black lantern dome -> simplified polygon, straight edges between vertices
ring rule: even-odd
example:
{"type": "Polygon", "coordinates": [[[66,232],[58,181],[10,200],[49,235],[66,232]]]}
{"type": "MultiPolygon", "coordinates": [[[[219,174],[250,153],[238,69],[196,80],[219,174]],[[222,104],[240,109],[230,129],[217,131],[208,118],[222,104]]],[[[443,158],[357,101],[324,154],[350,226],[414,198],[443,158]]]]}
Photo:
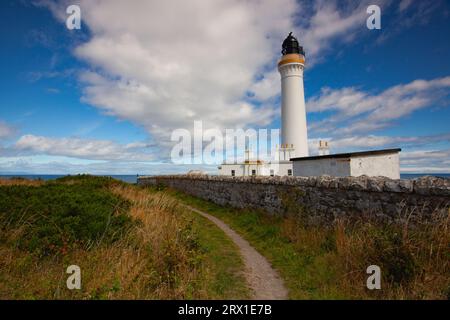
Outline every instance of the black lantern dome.
{"type": "Polygon", "coordinates": [[[283,41],[281,54],[282,53],[283,55],[290,54],[300,54],[305,55],[303,48],[299,44],[298,40],[292,35],[292,32],[290,32],[286,39],[283,41]]]}

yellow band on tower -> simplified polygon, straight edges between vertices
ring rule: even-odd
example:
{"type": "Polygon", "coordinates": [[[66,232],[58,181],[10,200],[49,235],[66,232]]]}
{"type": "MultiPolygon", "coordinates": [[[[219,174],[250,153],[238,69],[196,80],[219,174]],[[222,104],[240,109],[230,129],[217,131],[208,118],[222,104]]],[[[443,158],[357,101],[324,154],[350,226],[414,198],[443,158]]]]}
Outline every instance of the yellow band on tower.
{"type": "Polygon", "coordinates": [[[278,66],[279,66],[290,63],[300,63],[304,64],[305,62],[305,60],[299,57],[295,58],[290,58],[281,60],[278,64],[278,66]]]}
{"type": "Polygon", "coordinates": [[[283,56],[279,62],[278,65],[279,66],[290,63],[300,63],[304,64],[305,62],[304,56],[299,54],[295,54],[295,53],[293,54],[288,54],[283,56]]]}

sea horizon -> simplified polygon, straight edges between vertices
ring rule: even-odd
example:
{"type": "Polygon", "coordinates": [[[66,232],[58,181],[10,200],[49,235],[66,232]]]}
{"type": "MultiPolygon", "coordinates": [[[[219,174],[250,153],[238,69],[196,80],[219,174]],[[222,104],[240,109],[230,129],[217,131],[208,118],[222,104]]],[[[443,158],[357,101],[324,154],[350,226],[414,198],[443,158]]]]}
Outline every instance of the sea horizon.
{"type": "MultiPolygon", "coordinates": [[[[40,179],[45,181],[52,180],[67,176],[75,176],[80,174],[33,174],[20,173],[16,174],[0,174],[0,178],[22,178],[36,180],[40,179]]],[[[93,174],[85,173],[90,175],[97,176],[111,177],[128,183],[137,183],[137,178],[140,176],[144,176],[147,174],[93,174]]],[[[450,173],[400,173],[400,179],[413,179],[425,176],[433,176],[443,178],[450,179],[450,173]]]]}

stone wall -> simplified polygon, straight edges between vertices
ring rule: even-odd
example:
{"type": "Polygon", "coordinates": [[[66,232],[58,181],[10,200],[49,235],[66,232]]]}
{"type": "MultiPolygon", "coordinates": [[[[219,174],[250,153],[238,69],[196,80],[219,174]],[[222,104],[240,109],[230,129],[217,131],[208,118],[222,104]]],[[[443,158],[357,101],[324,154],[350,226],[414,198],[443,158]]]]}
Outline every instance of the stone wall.
{"type": "Polygon", "coordinates": [[[411,213],[415,215],[426,216],[437,210],[448,212],[450,204],[450,179],[445,179],[433,177],[426,177],[410,180],[393,180],[381,177],[332,177],[328,176],[312,177],[239,177],[196,175],[168,175],[158,176],[139,177],[138,185],[163,185],[177,189],[206,200],[222,205],[227,205],[238,208],[252,208],[261,209],[276,214],[284,214],[288,212],[304,211],[329,220],[339,216],[350,216],[366,214],[384,218],[396,218],[402,215],[411,213]]]}

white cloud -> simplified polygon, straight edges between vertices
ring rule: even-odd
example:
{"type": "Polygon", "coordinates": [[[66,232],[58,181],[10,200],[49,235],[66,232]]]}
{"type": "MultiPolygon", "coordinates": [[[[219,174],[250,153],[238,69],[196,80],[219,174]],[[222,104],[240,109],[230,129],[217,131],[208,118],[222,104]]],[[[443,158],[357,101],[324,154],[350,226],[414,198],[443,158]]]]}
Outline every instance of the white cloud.
{"type": "Polygon", "coordinates": [[[264,101],[279,95],[281,91],[280,82],[280,76],[277,69],[274,66],[274,69],[264,74],[261,80],[253,83],[249,89],[250,92],[254,94],[254,100],[260,100],[264,101]]]}
{"type": "MultiPolygon", "coordinates": [[[[101,0],[93,1],[81,0],[83,26],[88,26],[92,38],[76,47],[75,55],[90,66],[78,75],[83,87],[83,100],[108,114],[143,126],[158,145],[164,147],[160,157],[167,157],[171,130],[178,128],[192,129],[193,120],[203,120],[205,128],[212,127],[226,128],[267,125],[279,115],[279,107],[273,104],[280,91],[280,86],[276,63],[279,58],[281,41],[292,30],[306,50],[307,68],[311,68],[333,52],[334,44],[349,43],[364,36],[367,4],[390,5],[390,1],[350,1],[337,5],[337,1],[298,2],[294,0],[280,0],[243,1],[235,0],[201,1],[137,1],[101,0]],[[247,91],[255,93],[251,100],[246,97],[247,91]]],[[[313,132],[331,136],[332,145],[341,150],[352,147],[379,147],[398,144],[420,144],[415,138],[372,136],[370,132],[391,125],[392,120],[399,119],[419,109],[435,105],[448,92],[450,77],[431,80],[418,80],[405,85],[395,86],[377,94],[354,87],[333,90],[328,88],[308,101],[308,109],[312,112],[330,111],[335,114],[325,121],[312,123],[311,128],[313,132]]],[[[122,145],[109,141],[94,141],[24,136],[15,146],[32,152],[95,159],[145,161],[148,156],[142,143],[122,145]]],[[[40,0],[39,4],[47,6],[60,20],[65,19],[65,7],[70,1],[55,2],[40,0]]],[[[399,7],[399,11],[410,12],[411,6],[405,1],[399,7]]],[[[37,74],[36,78],[49,75],[37,74]]]]}
{"type": "MultiPolygon", "coordinates": [[[[344,5],[338,6],[335,1],[317,1],[311,6],[304,0],[300,5],[299,11],[295,13],[298,23],[292,30],[306,51],[306,68],[311,69],[316,64],[323,61],[332,47],[338,40],[340,45],[347,43],[353,41],[357,33],[360,39],[363,35],[360,31],[365,31],[367,14],[366,11],[367,6],[375,1],[362,1],[348,2],[344,5]]],[[[253,83],[249,90],[255,94],[255,99],[260,100],[266,100],[280,95],[280,83],[279,76],[276,66],[276,59],[268,64],[268,70],[263,76],[261,80],[253,83]]],[[[380,5],[390,2],[388,1],[380,0],[374,2],[380,5]]],[[[276,53],[280,52],[279,44],[274,49],[276,53]]]]}
{"type": "Polygon", "coordinates": [[[136,1],[132,4],[122,1],[81,1],[83,20],[89,27],[92,34],[91,40],[77,47],[75,53],[79,58],[88,62],[93,70],[82,73],[80,80],[84,83],[83,100],[101,109],[106,113],[144,126],[157,141],[167,140],[171,130],[181,127],[190,128],[195,120],[203,120],[205,126],[222,128],[251,125],[267,125],[274,117],[273,106],[258,107],[244,100],[245,93],[251,86],[257,73],[261,71],[266,63],[273,60],[279,53],[280,42],[292,25],[291,13],[297,10],[296,1],[286,0],[275,2],[266,0],[252,2],[231,0],[210,2],[200,1],[179,2],[165,1],[136,1]]]}
{"type": "Polygon", "coordinates": [[[12,136],[16,131],[15,129],[6,123],[0,120],[0,139],[5,139],[12,136]]]}
{"type": "Polygon", "coordinates": [[[337,153],[388,148],[402,148],[400,155],[400,166],[401,172],[408,173],[450,173],[450,150],[448,146],[450,142],[450,133],[445,133],[436,135],[403,137],[395,136],[378,136],[374,135],[362,136],[355,136],[340,138],[324,137],[313,139],[309,139],[309,146],[310,154],[314,155],[318,154],[319,139],[329,141],[330,149],[331,153],[337,153]]]}
{"type": "Polygon", "coordinates": [[[399,12],[403,12],[404,11],[412,4],[413,0],[402,0],[401,2],[400,0],[399,6],[398,8],[399,12]]]}
{"type": "Polygon", "coordinates": [[[328,51],[333,43],[338,39],[341,44],[353,40],[356,33],[361,37],[362,31],[366,31],[367,7],[371,4],[377,4],[382,5],[388,1],[363,1],[347,2],[344,6],[340,4],[344,9],[339,9],[338,4],[334,1],[316,1],[313,6],[312,11],[305,14],[301,14],[300,21],[300,25],[297,29],[307,54],[307,63],[311,65],[324,58],[324,52],[328,51]]]}
{"type": "Polygon", "coordinates": [[[114,161],[87,161],[88,163],[81,163],[75,159],[65,159],[64,157],[52,156],[44,157],[47,159],[38,159],[34,156],[23,156],[16,158],[0,158],[0,174],[19,174],[23,173],[30,174],[81,174],[85,173],[103,175],[108,175],[113,174],[120,175],[141,174],[139,175],[150,174],[148,175],[185,173],[190,170],[197,169],[205,171],[212,174],[217,172],[217,166],[183,165],[175,165],[171,163],[155,162],[114,161]]]}
{"type": "Polygon", "coordinates": [[[324,120],[310,124],[310,128],[315,132],[332,132],[335,134],[350,134],[374,131],[392,125],[392,121],[406,116],[419,109],[430,107],[440,103],[448,106],[449,102],[450,86],[450,76],[431,80],[416,80],[406,84],[397,85],[387,89],[379,94],[375,95],[358,89],[353,87],[333,90],[329,88],[323,88],[320,94],[307,100],[307,108],[308,112],[315,112],[334,111],[333,115],[324,120]]]}
{"type": "MultiPolygon", "coordinates": [[[[424,136],[388,136],[366,135],[360,135],[345,137],[331,137],[331,136],[309,139],[309,148],[311,154],[317,154],[318,150],[319,140],[325,140],[329,142],[330,150],[334,153],[347,152],[361,150],[361,149],[366,150],[378,148],[389,148],[398,147],[411,149],[412,148],[416,149],[421,147],[440,144],[446,144],[450,143],[450,133],[424,136]]],[[[402,151],[402,154],[409,152],[406,154],[412,154],[411,151],[402,151]]]]}
{"type": "MultiPolygon", "coordinates": [[[[379,35],[375,44],[381,44],[389,39],[393,39],[397,35],[409,28],[416,26],[422,26],[427,24],[436,17],[435,14],[440,15],[445,19],[446,11],[444,5],[445,1],[439,0],[431,1],[409,0],[404,0],[400,1],[394,1],[395,7],[390,11],[392,15],[391,19],[387,20],[389,24],[384,24],[383,31],[379,35]]],[[[382,11],[382,13],[386,11],[382,11]]]]}
{"type": "MultiPolygon", "coordinates": [[[[83,15],[83,23],[88,26],[92,35],[91,39],[76,48],[75,53],[81,59],[89,63],[91,69],[82,73],[80,79],[84,85],[83,100],[99,108],[108,114],[142,125],[159,141],[166,140],[172,130],[179,127],[191,128],[193,120],[203,120],[207,127],[259,126],[269,124],[278,113],[275,106],[265,103],[258,107],[245,99],[245,93],[250,90],[255,93],[254,100],[264,101],[278,95],[280,88],[276,62],[279,57],[281,42],[289,31],[295,31],[306,50],[309,62],[317,61],[335,40],[348,41],[358,28],[365,28],[365,8],[368,2],[350,2],[338,8],[335,2],[318,1],[311,7],[308,2],[297,3],[293,0],[274,1],[270,0],[253,1],[223,0],[211,2],[199,1],[135,1],[131,4],[124,1],[86,1],[80,1],[83,15]],[[300,16],[300,26],[294,26],[294,20],[300,16]],[[254,80],[263,73],[262,81],[254,80]]],[[[47,1],[40,1],[40,5],[46,5],[62,20],[61,11],[64,7],[64,1],[59,6],[47,1]]]]}
{"type": "Polygon", "coordinates": [[[402,152],[400,155],[400,159],[401,169],[404,172],[421,172],[450,173],[450,149],[446,149],[442,150],[418,150],[402,152]]]}
{"type": "Polygon", "coordinates": [[[404,161],[404,163],[417,163],[417,161],[421,161],[425,162],[431,159],[449,160],[450,158],[450,149],[448,150],[421,150],[409,151],[403,152],[401,156],[404,161]]]}
{"type": "Polygon", "coordinates": [[[98,160],[111,160],[134,161],[149,161],[154,159],[154,155],[149,152],[146,144],[142,142],[136,142],[124,145],[107,140],[93,140],[73,138],[53,138],[31,135],[24,135],[11,147],[8,150],[10,155],[23,154],[63,156],[83,159],[98,160]]]}

